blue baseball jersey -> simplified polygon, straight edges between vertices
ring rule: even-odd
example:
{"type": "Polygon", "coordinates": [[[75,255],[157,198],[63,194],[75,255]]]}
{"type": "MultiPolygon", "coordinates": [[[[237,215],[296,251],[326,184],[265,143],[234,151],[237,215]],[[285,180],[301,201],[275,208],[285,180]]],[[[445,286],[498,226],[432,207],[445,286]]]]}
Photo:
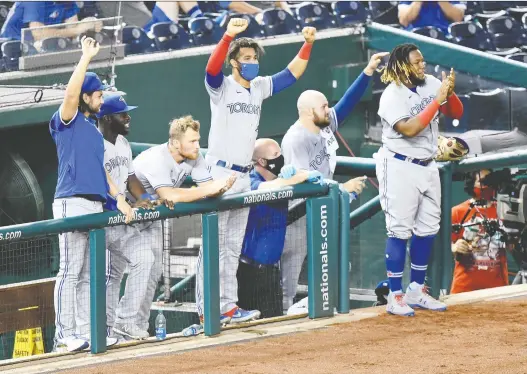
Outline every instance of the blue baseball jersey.
{"type": "MultiPolygon", "coordinates": [[[[405,29],[410,30],[414,28],[430,26],[434,26],[440,29],[445,33],[447,33],[450,22],[446,17],[442,10],[436,1],[423,1],[418,17],[405,29]]],[[[464,10],[466,9],[466,5],[459,1],[450,1],[451,4],[464,10]]],[[[401,1],[399,4],[399,9],[409,6],[412,2],[410,1],[401,1]]]]}
{"type": "MultiPolygon", "coordinates": [[[[75,2],[70,1],[63,2],[44,1],[46,2],[16,2],[10,10],[2,28],[0,37],[21,40],[21,29],[29,27],[30,22],[38,22],[47,25],[52,25],[65,23],[67,19],[71,18],[79,13],[79,9],[75,2]]],[[[28,32],[26,40],[32,40],[32,35],[28,32]]]]}
{"type": "MultiPolygon", "coordinates": [[[[287,226],[288,206],[287,201],[283,201],[271,204],[262,204],[254,206],[250,208],[246,230],[242,248],[242,254],[260,264],[270,265],[275,264],[279,261],[283,251],[287,226]]],[[[251,190],[257,190],[260,184],[265,181],[263,177],[253,169],[250,174],[251,184],[251,190]]]]}
{"type": "Polygon", "coordinates": [[[52,116],[49,126],[51,135],[56,145],[58,161],[58,177],[55,195],[55,199],[83,195],[87,195],[104,202],[109,191],[104,164],[104,140],[94,121],[84,116],[84,114],[77,111],[74,117],[68,122],[61,120],[60,109],[52,116]]]}

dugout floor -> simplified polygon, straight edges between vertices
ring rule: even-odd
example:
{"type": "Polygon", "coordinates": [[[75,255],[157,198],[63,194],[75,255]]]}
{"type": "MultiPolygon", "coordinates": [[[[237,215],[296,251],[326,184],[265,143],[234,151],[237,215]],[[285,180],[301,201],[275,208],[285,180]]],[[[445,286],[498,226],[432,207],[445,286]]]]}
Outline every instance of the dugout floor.
{"type": "Polygon", "coordinates": [[[227,331],[217,338],[200,337],[112,350],[102,356],[95,357],[88,354],[78,354],[49,362],[39,361],[23,367],[0,367],[2,373],[36,373],[53,372],[81,374],[108,373],[144,374],[204,373],[303,373],[423,373],[432,374],[461,373],[494,374],[527,373],[527,284],[452,296],[447,299],[449,310],[443,313],[418,311],[413,319],[386,315],[381,307],[356,310],[353,314],[318,321],[298,320],[227,331]]]}

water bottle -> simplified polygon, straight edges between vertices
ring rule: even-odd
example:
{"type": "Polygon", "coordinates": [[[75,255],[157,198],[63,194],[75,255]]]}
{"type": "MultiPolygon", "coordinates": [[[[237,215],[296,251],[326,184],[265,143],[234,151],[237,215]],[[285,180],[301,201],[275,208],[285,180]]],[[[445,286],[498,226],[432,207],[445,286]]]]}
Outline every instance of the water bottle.
{"type": "Polygon", "coordinates": [[[155,331],[157,340],[164,340],[166,337],[166,319],[164,315],[162,310],[159,310],[157,316],[155,320],[155,331]]]}
{"type": "Polygon", "coordinates": [[[182,330],[182,332],[183,336],[187,337],[191,336],[195,336],[199,334],[203,329],[202,325],[196,324],[194,324],[182,330]]]}

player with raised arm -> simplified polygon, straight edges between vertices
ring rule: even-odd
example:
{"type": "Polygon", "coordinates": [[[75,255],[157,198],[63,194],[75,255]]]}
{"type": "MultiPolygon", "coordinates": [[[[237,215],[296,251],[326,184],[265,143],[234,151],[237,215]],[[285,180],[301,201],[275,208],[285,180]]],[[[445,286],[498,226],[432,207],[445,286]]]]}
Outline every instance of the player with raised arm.
{"type": "MultiPolygon", "coordinates": [[[[374,73],[383,58],[388,53],[383,52],[372,55],[365,69],[348,89],[334,107],[330,109],[327,99],[323,93],[312,90],[304,91],[298,99],[297,104],[299,118],[287,131],[282,141],[282,150],[286,163],[294,166],[298,169],[311,171],[310,180],[315,178],[332,180],[336,164],[336,153],[338,146],[334,133],[351,112],[366,90],[374,73]]],[[[281,264],[284,300],[284,313],[291,307],[296,293],[300,272],[307,252],[306,215],[291,223],[288,227],[281,264]]],[[[364,186],[365,177],[357,177],[344,183],[340,186],[351,193],[360,194],[364,186]]],[[[300,201],[293,201],[290,207],[298,205],[300,201]]]]}
{"type": "MultiPolygon", "coordinates": [[[[188,115],[171,121],[170,125],[168,142],[151,148],[138,155],[134,161],[134,168],[137,176],[147,192],[155,198],[162,198],[176,203],[183,202],[190,202],[209,197],[219,196],[231,188],[237,178],[232,175],[217,180],[213,180],[203,157],[200,153],[200,147],[199,143],[200,137],[200,123],[188,115]],[[199,186],[195,188],[180,188],[188,175],[199,186]]],[[[157,246],[154,250],[154,264],[149,282],[148,289],[141,311],[138,325],[148,329],[148,321],[151,303],[153,299],[157,283],[162,273],[162,248],[157,251],[157,246]]],[[[159,220],[152,224],[152,231],[158,230],[161,237],[161,225],[159,220]]]]}
{"type": "MultiPolygon", "coordinates": [[[[247,38],[233,39],[247,28],[248,20],[233,17],[229,22],[225,34],[214,50],[206,67],[205,85],[210,97],[211,113],[211,125],[208,142],[207,162],[211,168],[211,173],[214,178],[221,178],[235,170],[239,178],[230,192],[237,193],[251,190],[249,174],[252,168],[251,160],[258,131],[262,101],[294,84],[303,74],[307,66],[316,31],[313,27],[305,27],[302,32],[305,42],[297,55],[284,70],[271,76],[259,77],[259,61],[264,49],[253,39],[247,38]],[[222,71],[224,61],[231,66],[232,74],[224,78],[222,71]]],[[[237,307],[237,282],[236,275],[249,209],[244,208],[219,213],[220,279],[220,307],[221,319],[230,319],[233,323],[251,320],[259,317],[259,311],[246,311],[237,307]]],[[[203,318],[203,284],[197,283],[196,294],[198,314],[203,318]]],[[[198,280],[202,278],[201,250],[197,268],[198,280]]]]}
{"type": "Polygon", "coordinates": [[[426,272],[434,238],[439,229],[441,209],[441,188],[439,174],[434,158],[438,150],[438,118],[439,112],[457,119],[461,118],[464,107],[454,92],[455,76],[453,70],[448,77],[443,71],[443,81],[425,73],[425,61],[417,46],[410,44],[403,44],[394,48],[381,78],[383,82],[389,83],[380,99],[378,113],[382,122],[382,146],[374,156],[376,160],[376,172],[379,183],[380,202],[386,217],[386,225],[388,237],[386,244],[386,264],[390,290],[388,297],[387,313],[404,316],[414,316],[414,307],[440,311],[446,310],[446,305],[427,294],[425,284],[426,272]],[[407,242],[410,238],[411,275],[409,284],[404,295],[402,285],[402,279],[406,254],[407,242]]]}
{"type": "MultiPolygon", "coordinates": [[[[109,182],[103,165],[104,155],[104,145],[103,138],[91,116],[97,113],[103,103],[102,92],[105,87],[95,73],[85,72],[91,60],[99,51],[99,45],[94,39],[85,37],[81,40],[82,48],[82,56],[68,83],[63,102],[58,111],[54,113],[49,124],[50,133],[56,145],[58,162],[58,177],[53,206],[53,218],[63,218],[102,212],[109,188],[113,197],[117,198],[117,208],[130,219],[132,215],[131,209],[122,196],[118,196],[113,184],[109,182]]],[[[54,350],[78,351],[89,347],[89,277],[90,273],[88,239],[87,232],[73,232],[59,235],[60,260],[54,293],[55,319],[56,328],[54,350]]],[[[107,339],[107,345],[116,344],[116,339],[107,339]]]]}

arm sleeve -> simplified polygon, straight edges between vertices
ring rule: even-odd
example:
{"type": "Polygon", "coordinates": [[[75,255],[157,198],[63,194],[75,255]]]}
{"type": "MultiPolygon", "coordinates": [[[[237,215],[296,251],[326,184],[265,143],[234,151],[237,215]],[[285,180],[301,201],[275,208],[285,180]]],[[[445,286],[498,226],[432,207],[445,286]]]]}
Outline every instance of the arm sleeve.
{"type": "Polygon", "coordinates": [[[173,187],[173,183],[170,177],[170,171],[166,168],[164,163],[156,162],[158,163],[151,163],[146,167],[142,167],[141,171],[143,178],[147,179],[150,184],[155,192],[158,188],[165,187],[173,187]]]}
{"type": "Polygon", "coordinates": [[[297,80],[290,70],[287,67],[283,70],[275,74],[271,77],[272,83],[272,95],[277,93],[294,84],[297,80]]]}
{"type": "Polygon", "coordinates": [[[309,154],[308,147],[306,143],[303,139],[295,138],[291,136],[287,137],[287,136],[283,138],[282,147],[282,151],[284,158],[285,164],[290,164],[294,165],[297,169],[310,170],[310,159],[309,154]]]}
{"type": "Polygon", "coordinates": [[[401,120],[406,119],[411,117],[407,109],[406,103],[402,97],[392,90],[389,90],[390,85],[384,92],[381,96],[379,104],[378,114],[383,120],[387,122],[389,126],[393,128],[395,124],[401,120]]]}
{"type": "Polygon", "coordinates": [[[194,167],[192,168],[191,175],[192,178],[195,183],[203,183],[209,181],[213,179],[210,173],[207,165],[202,155],[200,154],[198,158],[194,167]]]}
{"type": "Polygon", "coordinates": [[[334,108],[335,110],[337,120],[339,124],[349,115],[355,106],[360,100],[362,96],[368,87],[371,77],[362,72],[359,76],[353,83],[346,91],[341,99],[337,103],[334,108]]]}
{"type": "Polygon", "coordinates": [[[59,107],[59,109],[55,117],[54,115],[50,122],[50,128],[55,131],[61,131],[63,130],[71,124],[73,123],[78,114],[78,108],[73,117],[70,121],[66,122],[62,119],[61,114],[61,107],[59,107]]]}
{"type": "Polygon", "coordinates": [[[45,23],[45,2],[28,2],[24,3],[24,7],[23,24],[27,24],[31,22],[36,22],[45,23]]]}
{"type": "Polygon", "coordinates": [[[262,100],[264,100],[271,96],[273,92],[273,80],[271,76],[266,76],[262,77],[258,77],[253,80],[254,83],[252,87],[255,89],[259,90],[261,93],[262,100]]]}

